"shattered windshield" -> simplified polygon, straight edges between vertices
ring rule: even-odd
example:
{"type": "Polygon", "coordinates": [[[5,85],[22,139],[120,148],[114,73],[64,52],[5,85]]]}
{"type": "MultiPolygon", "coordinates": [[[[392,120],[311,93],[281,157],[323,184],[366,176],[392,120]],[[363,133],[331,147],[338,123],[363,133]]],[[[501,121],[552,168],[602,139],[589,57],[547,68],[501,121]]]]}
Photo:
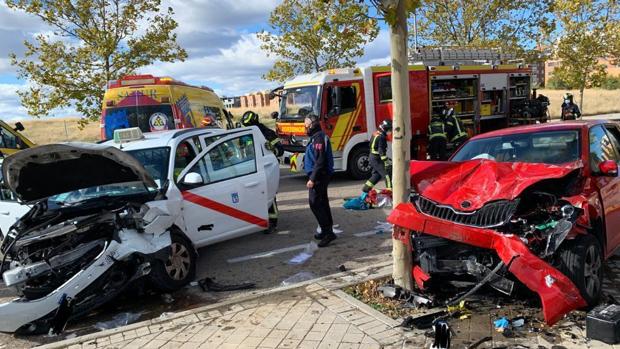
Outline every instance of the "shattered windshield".
{"type": "Polygon", "coordinates": [[[285,89],[280,104],[280,119],[303,119],[308,114],[312,112],[316,115],[319,115],[319,86],[307,86],[303,87],[285,89]]]}
{"type": "Polygon", "coordinates": [[[452,158],[451,161],[462,161],[478,159],[483,159],[492,160],[500,162],[519,162],[534,163],[559,164],[577,161],[580,157],[580,144],[578,131],[575,130],[563,131],[556,131],[525,133],[478,139],[467,142],[452,158]]]}
{"type": "Polygon", "coordinates": [[[64,205],[73,204],[91,199],[107,197],[115,197],[148,193],[149,190],[142,181],[133,181],[131,182],[127,182],[96,186],[56,195],[49,198],[50,202],[61,206],[64,205]]]}

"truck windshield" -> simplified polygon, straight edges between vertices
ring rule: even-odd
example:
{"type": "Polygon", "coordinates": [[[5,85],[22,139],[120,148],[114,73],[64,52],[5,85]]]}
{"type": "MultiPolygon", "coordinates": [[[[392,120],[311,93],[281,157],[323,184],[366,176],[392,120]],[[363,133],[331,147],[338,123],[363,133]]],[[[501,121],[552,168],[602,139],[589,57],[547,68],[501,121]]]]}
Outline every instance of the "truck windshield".
{"type": "Polygon", "coordinates": [[[174,129],[175,127],[171,105],[148,105],[108,108],[106,109],[105,118],[105,133],[106,139],[113,139],[114,130],[119,129],[133,127],[139,127],[142,132],[151,132],[174,129]]]}
{"type": "Polygon", "coordinates": [[[571,131],[557,131],[514,134],[497,137],[484,138],[473,140],[468,142],[452,157],[451,161],[462,161],[478,159],[483,159],[492,160],[500,162],[520,162],[554,164],[559,164],[577,161],[580,157],[580,144],[578,131],[569,130],[571,131]]]}
{"type": "Polygon", "coordinates": [[[280,104],[280,119],[298,119],[302,120],[307,114],[312,113],[319,116],[319,86],[307,86],[303,87],[285,89],[280,104]]]}

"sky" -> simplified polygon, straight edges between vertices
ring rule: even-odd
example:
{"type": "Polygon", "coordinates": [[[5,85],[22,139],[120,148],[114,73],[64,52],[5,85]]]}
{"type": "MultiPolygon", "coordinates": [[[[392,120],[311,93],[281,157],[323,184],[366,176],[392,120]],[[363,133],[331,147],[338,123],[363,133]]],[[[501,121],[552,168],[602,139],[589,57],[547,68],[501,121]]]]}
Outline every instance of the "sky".
{"type": "MultiPolygon", "coordinates": [[[[263,80],[261,76],[269,70],[275,59],[266,55],[260,48],[260,43],[255,34],[263,29],[268,29],[268,16],[280,1],[271,0],[162,0],[162,8],[172,7],[175,12],[174,17],[178,23],[177,31],[179,44],[187,50],[189,58],[182,62],[155,64],[141,69],[140,73],[148,73],[159,76],[169,76],[187,83],[212,87],[221,96],[232,96],[273,87],[275,83],[263,80]]],[[[27,81],[20,79],[15,68],[10,65],[8,55],[13,52],[20,56],[24,51],[23,40],[32,40],[34,35],[50,30],[38,18],[6,8],[4,1],[0,1],[0,114],[3,120],[30,118],[26,111],[21,105],[16,91],[27,87],[27,81]]],[[[387,29],[382,28],[376,40],[366,47],[365,55],[359,59],[359,65],[382,64],[388,63],[389,51],[389,39],[387,29]]],[[[63,117],[70,116],[79,116],[72,109],[54,111],[53,116],[63,117]]]]}

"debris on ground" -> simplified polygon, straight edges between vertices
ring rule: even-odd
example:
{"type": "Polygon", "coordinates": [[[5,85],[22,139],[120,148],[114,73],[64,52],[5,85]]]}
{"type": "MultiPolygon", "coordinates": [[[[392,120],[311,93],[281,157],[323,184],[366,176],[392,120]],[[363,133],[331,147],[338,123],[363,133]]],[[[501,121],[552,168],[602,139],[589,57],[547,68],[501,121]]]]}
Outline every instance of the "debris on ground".
{"type": "Polygon", "coordinates": [[[593,309],[587,314],[586,321],[586,334],[587,338],[601,341],[610,344],[616,344],[620,342],[620,305],[612,304],[601,304],[593,309]]]}
{"type": "Polygon", "coordinates": [[[418,329],[427,329],[432,328],[433,324],[437,321],[445,318],[450,315],[445,311],[440,311],[416,317],[408,316],[403,321],[399,326],[404,328],[411,329],[415,328],[418,329]]]}
{"type": "Polygon", "coordinates": [[[503,332],[510,327],[510,322],[506,317],[502,317],[494,321],[494,324],[496,331],[501,332],[503,332]]]}
{"type": "Polygon", "coordinates": [[[391,234],[393,226],[389,223],[385,222],[377,221],[377,225],[372,230],[353,234],[354,236],[359,237],[363,237],[375,235],[379,235],[387,233],[391,234]]]}
{"type": "Polygon", "coordinates": [[[451,331],[449,326],[447,322],[443,320],[438,320],[433,324],[434,338],[433,343],[430,348],[433,349],[449,349],[451,340],[451,331]]]}
{"type": "Polygon", "coordinates": [[[484,343],[492,340],[492,337],[488,336],[486,337],[484,337],[468,346],[467,349],[475,349],[479,347],[480,345],[484,343]]]}
{"type": "MultiPolygon", "coordinates": [[[[332,226],[332,230],[334,234],[339,234],[343,233],[343,230],[339,229],[340,225],[338,224],[336,224],[332,226]]],[[[322,230],[320,226],[317,226],[316,230],[316,234],[321,234],[322,230]]]]}
{"type": "Polygon", "coordinates": [[[338,269],[340,272],[345,272],[347,269],[344,264],[343,264],[339,266],[338,269]]]}
{"type": "Polygon", "coordinates": [[[116,315],[109,321],[98,322],[93,326],[97,329],[101,331],[115,328],[128,325],[129,324],[137,321],[143,313],[136,313],[124,312],[116,315]]]}
{"type": "Polygon", "coordinates": [[[516,317],[511,320],[511,323],[512,327],[517,328],[523,327],[525,324],[525,318],[523,317],[516,317]]]}
{"type": "Polygon", "coordinates": [[[297,265],[302,264],[312,257],[314,253],[314,252],[318,250],[318,246],[315,242],[311,241],[313,242],[308,243],[304,250],[300,253],[291,258],[287,263],[288,264],[293,265],[297,265]]]}
{"type": "Polygon", "coordinates": [[[298,283],[314,279],[316,277],[312,272],[302,271],[291,276],[282,281],[281,284],[283,286],[287,286],[298,283]]]}
{"type": "Polygon", "coordinates": [[[360,196],[352,198],[345,198],[344,201],[343,208],[350,210],[368,210],[369,206],[366,201],[367,195],[367,193],[362,193],[360,196]]]}
{"type": "Polygon", "coordinates": [[[172,312],[165,312],[163,313],[159,316],[160,321],[161,320],[164,320],[169,318],[174,315],[176,314],[172,312]]]}
{"type": "Polygon", "coordinates": [[[169,304],[173,303],[174,302],[174,298],[169,294],[167,293],[163,293],[165,294],[161,294],[161,297],[164,303],[169,304]]]}
{"type": "Polygon", "coordinates": [[[208,277],[198,281],[198,285],[201,287],[204,292],[210,291],[217,292],[222,292],[231,291],[252,289],[256,287],[256,283],[248,282],[237,284],[224,285],[219,283],[208,277]]]}

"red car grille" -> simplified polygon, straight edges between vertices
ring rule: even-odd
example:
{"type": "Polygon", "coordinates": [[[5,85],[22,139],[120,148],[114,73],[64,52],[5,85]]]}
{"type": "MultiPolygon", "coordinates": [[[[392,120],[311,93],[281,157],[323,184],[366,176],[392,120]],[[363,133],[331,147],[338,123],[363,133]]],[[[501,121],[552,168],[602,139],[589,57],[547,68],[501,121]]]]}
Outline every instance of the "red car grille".
{"type": "Polygon", "coordinates": [[[461,211],[456,210],[449,206],[441,205],[419,195],[413,195],[411,200],[420,212],[430,216],[460,224],[484,228],[496,227],[507,223],[516,210],[518,200],[511,201],[505,200],[501,200],[488,203],[478,210],[469,212],[461,211]]]}

